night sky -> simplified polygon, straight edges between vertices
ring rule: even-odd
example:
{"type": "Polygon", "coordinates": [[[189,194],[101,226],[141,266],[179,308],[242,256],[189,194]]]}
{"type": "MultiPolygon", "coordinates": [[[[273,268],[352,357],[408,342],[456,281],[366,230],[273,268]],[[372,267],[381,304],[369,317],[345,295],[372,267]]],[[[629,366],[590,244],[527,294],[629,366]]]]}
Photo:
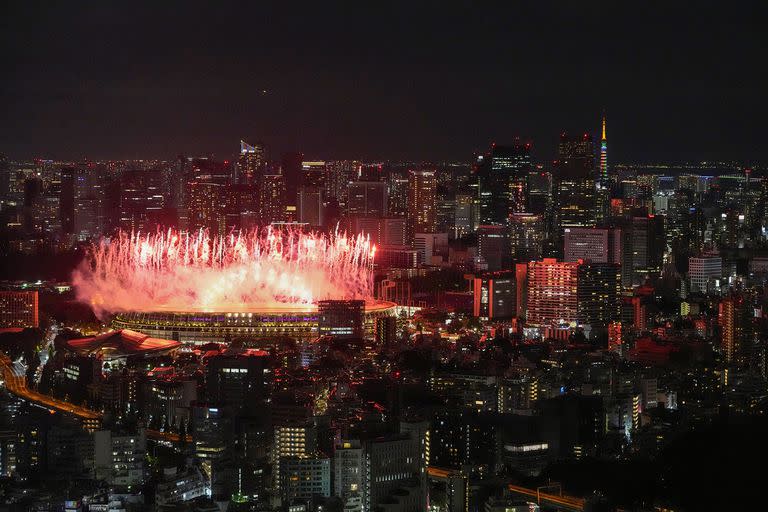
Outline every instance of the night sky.
{"type": "Polygon", "coordinates": [[[13,2],[4,2],[0,15],[2,54],[0,150],[13,158],[169,158],[179,154],[214,154],[224,159],[237,151],[239,138],[266,141],[276,159],[285,150],[302,150],[308,157],[469,161],[474,151],[521,136],[533,142],[536,159],[551,159],[554,143],[561,130],[598,133],[601,111],[607,109],[611,161],[637,161],[721,159],[768,162],[768,43],[765,2],[726,2],[714,7],[698,2],[658,2],[543,2],[491,4],[447,2],[422,3],[369,2],[294,4],[273,8],[255,2],[207,8],[194,2],[152,2],[137,8],[137,2],[13,2]]]}

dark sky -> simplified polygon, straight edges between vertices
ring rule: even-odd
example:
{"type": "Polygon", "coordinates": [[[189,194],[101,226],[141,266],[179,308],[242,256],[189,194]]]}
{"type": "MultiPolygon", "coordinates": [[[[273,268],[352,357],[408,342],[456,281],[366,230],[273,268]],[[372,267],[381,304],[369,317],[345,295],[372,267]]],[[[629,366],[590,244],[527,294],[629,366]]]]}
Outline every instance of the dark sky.
{"type": "Polygon", "coordinates": [[[491,141],[502,143],[518,135],[533,141],[537,159],[549,158],[559,131],[597,132],[602,108],[608,112],[610,156],[613,161],[695,160],[715,158],[768,162],[768,35],[765,2],[609,2],[570,1],[490,4],[477,2],[348,2],[344,4],[279,2],[270,7],[264,2],[197,4],[162,0],[140,6],[138,2],[3,2],[0,23],[2,53],[0,151],[16,158],[39,156],[65,159],[174,157],[178,153],[228,156],[236,152],[239,138],[265,141],[274,152],[297,149],[312,157],[351,157],[427,160],[468,159],[491,141]]]}

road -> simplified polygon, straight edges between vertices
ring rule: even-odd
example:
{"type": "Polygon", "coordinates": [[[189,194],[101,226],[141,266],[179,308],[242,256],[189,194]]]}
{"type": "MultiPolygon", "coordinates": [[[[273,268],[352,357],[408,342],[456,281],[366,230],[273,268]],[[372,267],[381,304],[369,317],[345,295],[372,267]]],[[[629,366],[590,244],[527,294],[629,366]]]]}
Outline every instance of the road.
{"type": "Polygon", "coordinates": [[[538,492],[534,489],[526,488],[517,485],[509,484],[508,488],[512,492],[526,497],[537,503],[541,506],[548,506],[562,510],[582,512],[584,509],[585,500],[581,498],[577,498],[564,495],[558,495],[538,492]]]}
{"type": "MultiPolygon", "coordinates": [[[[58,412],[75,416],[83,421],[85,425],[92,428],[99,424],[102,418],[102,413],[80,406],[31,390],[27,386],[23,369],[11,361],[5,353],[0,352],[0,371],[4,380],[6,388],[9,392],[19,397],[47,408],[53,413],[58,412]]],[[[149,439],[174,443],[180,441],[179,434],[146,429],[146,434],[149,439]]],[[[187,441],[192,442],[191,436],[187,435],[187,441]]]]}
{"type": "Polygon", "coordinates": [[[101,414],[97,412],[29,389],[26,384],[26,380],[22,369],[18,368],[5,353],[0,352],[0,368],[7,390],[13,394],[29,401],[48,408],[51,410],[73,415],[84,420],[100,420],[101,414]]]}

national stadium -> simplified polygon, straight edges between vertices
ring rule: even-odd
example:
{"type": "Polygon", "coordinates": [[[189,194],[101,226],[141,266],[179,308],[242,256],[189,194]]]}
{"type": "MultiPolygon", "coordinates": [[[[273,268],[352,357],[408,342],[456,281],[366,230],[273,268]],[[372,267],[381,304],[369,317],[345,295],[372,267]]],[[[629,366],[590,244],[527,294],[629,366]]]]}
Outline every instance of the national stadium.
{"type": "MultiPolygon", "coordinates": [[[[114,314],[111,325],[115,329],[128,329],[138,331],[154,337],[195,344],[243,339],[255,340],[282,337],[288,337],[301,341],[307,341],[318,337],[318,310],[317,306],[299,307],[257,307],[236,311],[180,311],[162,310],[146,312],[127,312],[114,314]]],[[[395,315],[396,303],[384,301],[366,301],[364,315],[364,324],[366,335],[373,336],[376,318],[395,315]]]]}
{"type": "Polygon", "coordinates": [[[92,247],[88,257],[73,275],[73,282],[79,299],[89,303],[100,317],[111,317],[112,328],[137,331],[153,337],[195,344],[241,339],[260,339],[280,337],[308,340],[318,336],[319,311],[317,305],[320,300],[364,300],[363,323],[366,334],[371,335],[378,317],[395,315],[396,303],[374,300],[372,292],[372,266],[376,249],[365,236],[349,237],[344,234],[325,235],[268,228],[262,231],[211,237],[206,231],[191,233],[170,230],[146,235],[121,233],[116,238],[103,240],[92,247]]]}

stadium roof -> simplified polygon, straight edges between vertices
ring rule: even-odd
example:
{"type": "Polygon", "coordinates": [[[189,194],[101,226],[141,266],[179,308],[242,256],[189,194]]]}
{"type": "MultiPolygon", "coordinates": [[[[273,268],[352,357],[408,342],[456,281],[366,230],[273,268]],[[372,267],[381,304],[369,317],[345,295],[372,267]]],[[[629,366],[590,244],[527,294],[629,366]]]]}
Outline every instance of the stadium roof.
{"type": "Polygon", "coordinates": [[[98,353],[109,354],[114,356],[144,354],[151,354],[164,353],[177,348],[182,344],[176,341],[150,337],[142,333],[126,329],[110,331],[101,335],[69,340],[66,344],[69,349],[84,354],[94,354],[98,353]]]}

